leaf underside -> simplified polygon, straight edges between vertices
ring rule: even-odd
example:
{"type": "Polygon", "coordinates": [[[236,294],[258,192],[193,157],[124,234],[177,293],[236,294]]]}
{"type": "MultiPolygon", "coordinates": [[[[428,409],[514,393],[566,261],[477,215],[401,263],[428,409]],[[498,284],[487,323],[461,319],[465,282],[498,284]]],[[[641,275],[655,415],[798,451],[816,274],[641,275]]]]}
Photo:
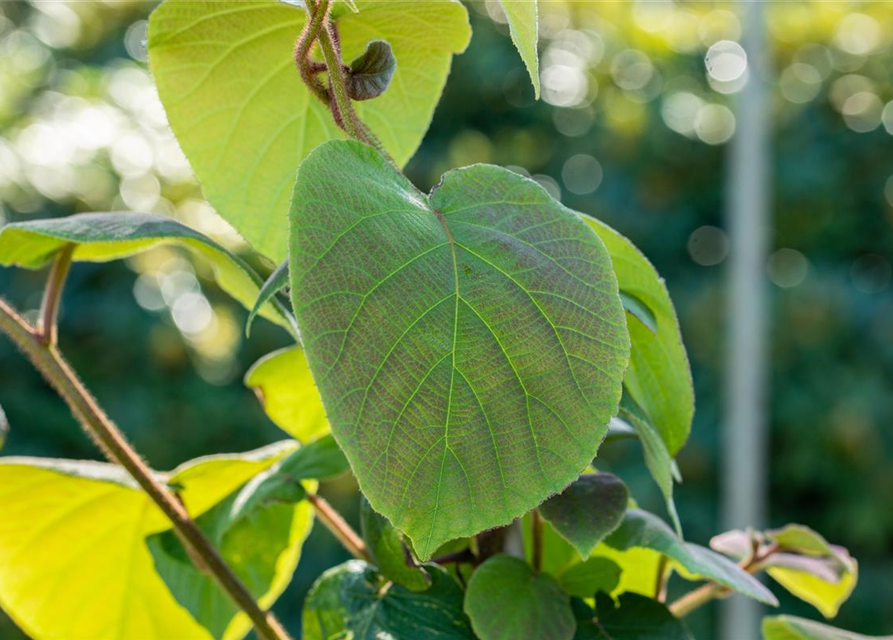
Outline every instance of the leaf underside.
{"type": "MultiPolygon", "coordinates": [[[[286,257],[287,214],[295,172],[302,159],[321,142],[343,137],[326,105],[321,104],[303,84],[294,64],[293,49],[306,20],[306,11],[274,0],[167,0],[149,17],[148,42],[150,68],[172,128],[210,203],[254,248],[278,264],[286,257]]],[[[471,35],[466,9],[457,1],[420,2],[416,0],[357,0],[358,13],[334,10],[344,61],[360,56],[371,39],[387,40],[398,63],[388,91],[378,98],[357,104],[357,112],[401,167],[412,156],[426,131],[448,75],[453,55],[465,49],[471,35]]]]}
{"type": "Polygon", "coordinates": [[[616,282],[605,247],[577,215],[561,206],[535,183],[503,168],[480,165],[448,173],[430,196],[423,195],[371,148],[356,142],[328,142],[309,155],[299,170],[291,219],[291,292],[307,356],[335,435],[373,507],[408,535],[423,560],[444,542],[506,524],[565,487],[590,463],[617,409],[629,346],[616,282]]]}

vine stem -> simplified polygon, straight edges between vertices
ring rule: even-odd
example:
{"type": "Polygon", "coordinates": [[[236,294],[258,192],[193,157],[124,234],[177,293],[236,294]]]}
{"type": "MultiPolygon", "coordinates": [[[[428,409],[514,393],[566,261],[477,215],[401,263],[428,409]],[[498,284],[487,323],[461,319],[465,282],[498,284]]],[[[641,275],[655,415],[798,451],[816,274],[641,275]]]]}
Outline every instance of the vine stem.
{"type": "Polygon", "coordinates": [[[307,499],[316,508],[317,517],[324,525],[355,558],[367,561],[372,561],[363,539],[357,534],[337,511],[323,498],[317,494],[308,494],[307,499]]]}
{"type": "MultiPolygon", "coordinates": [[[[336,49],[335,44],[336,38],[333,32],[334,26],[326,19],[324,28],[319,32],[319,43],[328,72],[334,100],[337,111],[336,118],[347,133],[353,138],[368,144],[371,143],[362,127],[358,126],[358,119],[347,91],[346,80],[340,54],[336,49]]],[[[328,0],[320,0],[320,4],[316,7],[313,19],[314,21],[324,11],[323,6],[328,4],[328,0]]]]}
{"type": "MultiPolygon", "coordinates": [[[[125,468],[128,472],[170,521],[174,529],[189,551],[202,560],[206,568],[232,600],[252,621],[259,635],[265,640],[291,640],[288,633],[272,613],[261,608],[252,595],[219,554],[174,494],[156,479],[152,471],[129,444],[113,422],[104,412],[59,351],[54,342],[47,342],[45,336],[56,336],[55,323],[51,325],[44,324],[40,331],[32,327],[9,305],[0,297],[0,330],[11,339],[65,401],[75,417],[99,445],[109,459],[125,468]]],[[[61,288],[67,268],[65,264],[72,256],[60,254],[52,271],[46,300],[51,308],[57,308],[61,288]]],[[[55,319],[54,313],[43,316],[44,320],[55,319]]]]}
{"type": "Polygon", "coordinates": [[[36,333],[39,341],[48,346],[55,346],[58,341],[57,319],[61,302],[61,296],[70,267],[75,246],[74,244],[67,244],[58,254],[52,266],[43,297],[36,333]]]}
{"type": "Polygon", "coordinates": [[[531,532],[532,554],[532,563],[534,571],[538,574],[542,571],[543,556],[544,523],[538,509],[534,509],[531,513],[531,532]]]}
{"type": "Polygon", "coordinates": [[[328,107],[330,103],[330,98],[328,90],[316,76],[316,72],[321,70],[309,58],[309,54],[313,45],[317,40],[329,13],[330,7],[330,0],[322,0],[312,9],[311,16],[296,43],[294,55],[296,65],[303,81],[317,98],[328,107]]]}
{"type": "MultiPolygon", "coordinates": [[[[708,583],[682,596],[668,607],[671,613],[678,618],[684,617],[701,606],[715,599],[725,597],[731,594],[732,590],[727,587],[714,583],[708,583]]],[[[778,545],[771,545],[761,553],[754,552],[751,556],[740,563],[741,568],[751,574],[755,574],[764,568],[766,560],[779,549],[778,545]]]]}

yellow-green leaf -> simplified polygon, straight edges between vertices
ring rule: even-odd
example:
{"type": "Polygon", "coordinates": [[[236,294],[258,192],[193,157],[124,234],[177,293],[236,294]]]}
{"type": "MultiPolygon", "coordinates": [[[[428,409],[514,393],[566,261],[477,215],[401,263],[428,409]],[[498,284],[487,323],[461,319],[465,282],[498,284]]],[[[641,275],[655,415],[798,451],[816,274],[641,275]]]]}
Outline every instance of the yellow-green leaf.
{"type": "Polygon", "coordinates": [[[763,640],[893,640],[893,635],[881,637],[864,635],[847,631],[809,620],[793,616],[783,615],[763,618],[762,627],[763,640]]]}
{"type": "Polygon", "coordinates": [[[245,385],[254,390],[271,420],[290,435],[303,442],[309,442],[329,433],[329,426],[319,393],[315,385],[303,351],[300,347],[296,346],[282,349],[269,354],[254,364],[245,377],[245,385]]]}
{"type": "Polygon", "coordinates": [[[539,61],[537,48],[538,40],[538,0],[500,0],[508,22],[512,40],[522,59],[530,76],[535,91],[535,95],[538,100],[540,96],[539,61]]]}
{"type": "MultiPolygon", "coordinates": [[[[27,634],[37,640],[88,639],[93,640],[210,640],[211,636],[178,604],[156,571],[144,538],[171,528],[169,522],[151,501],[119,467],[101,463],[9,457],[0,460],[0,605],[27,634]]],[[[294,446],[290,441],[242,455],[211,456],[193,461],[158,477],[176,488],[191,514],[197,518],[254,476],[267,468],[294,446]]]]}
{"type": "MultiPolygon", "coordinates": [[[[293,61],[293,48],[308,15],[302,9],[274,1],[167,0],[151,15],[148,34],[150,66],[171,125],[211,204],[259,251],[279,263],[286,257],[287,215],[295,172],[302,159],[316,146],[329,139],[343,137],[326,105],[320,103],[302,83],[293,61]]],[[[347,11],[336,13],[344,61],[359,57],[373,38],[388,41],[398,65],[388,89],[381,97],[355,105],[358,113],[401,167],[410,159],[423,138],[448,75],[453,54],[465,50],[471,34],[466,11],[457,0],[357,0],[358,13],[347,11]]]]}
{"type": "Polygon", "coordinates": [[[776,566],[767,568],[767,572],[770,576],[794,595],[816,607],[826,618],[830,619],[836,616],[841,605],[849,598],[858,580],[858,563],[841,547],[834,548],[836,557],[843,563],[846,569],[836,582],[806,571],[776,566]]]}

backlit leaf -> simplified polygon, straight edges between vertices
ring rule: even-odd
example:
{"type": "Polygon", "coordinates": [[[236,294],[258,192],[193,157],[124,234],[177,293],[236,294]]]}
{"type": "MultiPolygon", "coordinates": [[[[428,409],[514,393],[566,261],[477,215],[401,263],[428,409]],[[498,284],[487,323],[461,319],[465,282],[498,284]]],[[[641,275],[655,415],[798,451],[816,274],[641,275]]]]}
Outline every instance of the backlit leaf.
{"type": "Polygon", "coordinates": [[[616,281],[603,245],[589,227],[534,182],[503,168],[479,165],[447,173],[429,197],[419,191],[373,150],[358,142],[326,142],[306,158],[297,177],[291,228],[291,293],[307,356],[335,435],[371,505],[411,538],[420,558],[426,560],[444,542],[508,523],[567,486],[591,462],[617,408],[629,347],[616,281]]]}
{"type": "Polygon", "coordinates": [[[770,591],[751,575],[723,556],[707,548],[685,542],[678,538],[666,524],[654,515],[637,509],[630,509],[618,529],[607,538],[605,544],[619,550],[625,550],[635,547],[643,547],[657,551],[667,556],[675,561],[691,574],[708,579],[762,602],[777,606],[777,601],[770,591]]]}
{"type": "MultiPolygon", "coordinates": [[[[130,213],[88,213],[61,218],[7,224],[0,229],[0,264],[6,266],[13,265],[30,269],[42,268],[51,262],[59,251],[69,244],[76,244],[73,254],[74,261],[104,262],[125,258],[163,244],[176,244],[200,255],[211,263],[219,286],[248,309],[252,308],[263,283],[252,269],[239,258],[206,236],[173,220],[152,214],[130,213]]],[[[281,301],[272,301],[261,309],[260,314],[297,335],[291,316],[281,301]]]]}
{"type": "Polygon", "coordinates": [[[893,635],[881,637],[875,636],[868,636],[839,629],[824,624],[793,616],[783,615],[763,618],[762,627],[763,640],[893,640],[893,635]]]}
{"type": "Polygon", "coordinates": [[[617,477],[607,473],[583,474],[562,492],[546,501],[539,507],[542,517],[551,523],[556,530],[576,548],[582,558],[588,558],[593,548],[619,525],[627,508],[629,492],[625,484],[617,477]]]}
{"type": "Polygon", "coordinates": [[[694,393],[689,364],[675,311],[663,280],[645,256],[627,239],[606,225],[592,218],[584,218],[600,237],[608,250],[618,279],[621,295],[647,309],[649,313],[634,310],[626,315],[632,346],[630,364],[623,383],[635,401],[662,436],[671,457],[682,447],[689,435],[694,411],[694,393]]]}
{"type": "Polygon", "coordinates": [[[498,555],[489,559],[475,570],[468,584],[464,606],[476,635],[482,640],[572,640],[576,625],[568,596],[551,576],[544,573],[536,575],[527,563],[517,558],[505,555],[498,555]]]}
{"type": "Polygon", "coordinates": [[[838,546],[836,555],[844,564],[845,570],[837,580],[827,580],[828,577],[817,571],[812,571],[810,567],[801,567],[793,568],[782,566],[769,566],[766,571],[770,576],[794,595],[816,607],[826,618],[830,619],[836,616],[840,607],[850,596],[858,580],[858,563],[843,549],[838,546]]]}
{"type": "MultiPolygon", "coordinates": [[[[176,601],[156,571],[145,537],[170,529],[170,524],[154,504],[118,466],[103,463],[8,457],[0,460],[0,606],[34,640],[86,638],[93,640],[210,640],[211,636],[176,601]]],[[[192,461],[167,474],[159,474],[160,479],[180,488],[179,495],[193,517],[199,517],[291,449],[294,443],[283,443],[245,454],[212,456],[192,461]]]]}
{"type": "Polygon", "coordinates": [[[245,385],[255,391],[267,414],[274,423],[290,435],[303,442],[308,442],[329,433],[329,425],[324,408],[303,352],[299,345],[275,351],[265,356],[251,367],[245,377],[245,385]]]}
{"type": "MultiPolygon", "coordinates": [[[[148,42],[150,67],[172,128],[211,204],[260,252],[278,263],[286,258],[287,214],[295,172],[303,158],[322,141],[343,137],[326,106],[316,100],[302,82],[294,65],[293,51],[308,14],[302,9],[274,1],[167,0],[149,17],[148,42]]],[[[466,9],[457,1],[420,2],[416,0],[356,0],[359,12],[335,11],[344,61],[361,55],[372,38],[387,40],[398,63],[389,90],[377,99],[357,104],[358,116],[366,123],[401,167],[413,155],[427,129],[448,74],[453,54],[463,51],[471,37],[466,9]]]]}
{"type": "Polygon", "coordinates": [[[509,25],[511,38],[523,61],[530,76],[535,92],[535,97],[539,100],[540,94],[539,63],[537,47],[538,41],[538,0],[499,0],[505,13],[509,25]]]}
{"type": "Polygon", "coordinates": [[[314,584],[305,601],[303,613],[303,640],[381,640],[385,639],[474,640],[469,622],[462,610],[463,592],[453,578],[443,569],[432,565],[428,569],[433,581],[431,587],[422,593],[413,592],[397,584],[388,585],[375,568],[361,561],[353,560],[326,571],[314,584]]]}

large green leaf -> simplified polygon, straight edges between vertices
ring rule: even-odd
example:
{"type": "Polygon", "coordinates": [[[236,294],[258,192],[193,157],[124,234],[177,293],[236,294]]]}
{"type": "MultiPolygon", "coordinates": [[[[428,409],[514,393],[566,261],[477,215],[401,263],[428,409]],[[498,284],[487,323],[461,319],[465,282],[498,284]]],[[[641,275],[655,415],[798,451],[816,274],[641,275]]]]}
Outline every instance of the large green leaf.
{"type": "MultiPolygon", "coordinates": [[[[313,525],[313,507],[303,499],[304,487],[298,483],[283,484],[274,482],[282,474],[274,465],[199,518],[197,522],[228,565],[243,582],[262,607],[270,607],[289,584],[300,557],[301,548],[313,525]],[[282,488],[293,487],[300,490],[286,494],[282,488]],[[268,489],[274,485],[278,490],[274,493],[268,489]]],[[[175,598],[216,639],[232,640],[244,637],[251,628],[251,623],[210,575],[196,566],[176,535],[171,530],[149,536],[147,543],[154,560],[155,568],[175,598]]],[[[305,489],[314,490],[316,485],[311,481],[305,489]]]]}
{"type": "Polygon", "coordinates": [[[763,640],[893,640],[893,635],[881,637],[873,636],[868,636],[839,629],[823,624],[809,620],[792,616],[784,615],[763,618],[762,627],[763,640]]]}
{"type": "Polygon", "coordinates": [[[572,640],[576,625],[568,596],[551,576],[541,573],[537,575],[527,563],[517,558],[505,555],[498,555],[491,558],[475,570],[468,584],[464,606],[476,635],[482,640],[572,640]]]}
{"type": "MultiPolygon", "coordinates": [[[[170,529],[170,524],[154,504],[118,466],[99,463],[11,457],[0,459],[0,605],[27,634],[37,640],[87,638],[94,640],[210,640],[211,636],[178,604],[154,568],[152,557],[145,543],[145,537],[170,529]]],[[[241,455],[212,456],[195,460],[159,477],[175,487],[193,517],[202,515],[290,450],[294,443],[284,443],[241,455]]]]}
{"type": "Polygon", "coordinates": [[[305,601],[303,613],[303,640],[381,640],[385,639],[474,640],[468,620],[462,610],[463,592],[453,578],[442,568],[432,565],[428,569],[433,581],[429,589],[420,593],[411,591],[397,584],[389,585],[373,567],[361,561],[350,561],[325,572],[315,583],[305,601]]]}
{"type": "MultiPolygon", "coordinates": [[[[251,309],[263,284],[255,272],[239,258],[206,236],[175,221],[156,215],[136,213],[86,213],[68,217],[8,224],[0,228],[0,264],[36,269],[46,266],[67,244],[75,244],[73,259],[77,261],[105,262],[124,258],[162,244],[176,244],[197,253],[211,262],[218,285],[246,307],[251,309]]],[[[289,314],[282,302],[272,301],[261,308],[261,314],[297,335],[289,314]]]]}
{"type": "MultiPolygon", "coordinates": [[[[342,136],[326,106],[317,101],[302,83],[293,61],[294,44],[307,18],[304,10],[275,1],[166,0],[152,15],[149,22],[149,50],[150,66],[171,125],[211,204],[259,251],[278,263],[286,257],[287,214],[295,172],[302,159],[321,142],[342,136]]],[[[466,11],[459,1],[357,0],[358,13],[340,12],[337,21],[344,61],[350,61],[363,53],[369,40],[386,39],[398,63],[388,90],[380,98],[357,104],[357,112],[401,167],[414,153],[426,131],[448,75],[453,54],[465,49],[471,34],[466,11]]]]}
{"type": "Polygon", "coordinates": [[[552,524],[556,531],[574,546],[582,558],[588,558],[592,550],[601,540],[619,526],[629,502],[629,492],[625,484],[617,477],[607,473],[583,474],[562,492],[543,503],[539,509],[543,517],[552,524]]]}
{"type": "Polygon", "coordinates": [[[431,585],[431,578],[424,568],[417,564],[403,540],[403,536],[381,515],[373,510],[364,497],[361,501],[360,516],[361,530],[371,559],[384,577],[397,583],[412,591],[426,591],[431,585]]]}
{"type": "Polygon", "coordinates": [[[597,596],[597,622],[589,620],[581,622],[574,640],[694,640],[682,621],[675,618],[665,605],[653,599],[634,593],[625,593],[620,596],[616,605],[609,596],[597,596]]]}
{"type": "Polygon", "coordinates": [[[276,351],[265,356],[251,367],[245,377],[245,385],[255,391],[267,414],[274,423],[290,435],[303,442],[309,442],[330,432],[329,425],[323,405],[309,369],[302,349],[298,345],[276,351]]]}
{"type": "Polygon", "coordinates": [[[776,606],[778,602],[771,592],[750,574],[741,569],[738,565],[710,549],[682,541],[665,523],[652,514],[636,509],[630,509],[618,529],[607,538],[605,543],[609,546],[622,551],[635,547],[642,547],[657,551],[674,560],[691,574],[708,579],[762,602],[776,606]]]}
{"type": "Polygon", "coordinates": [[[587,217],[586,220],[599,236],[610,253],[622,296],[648,309],[651,315],[632,310],[626,317],[632,345],[630,364],[623,383],[635,401],[661,434],[671,456],[675,455],[685,442],[689,434],[694,410],[694,394],[689,362],[683,345],[676,313],[663,280],[645,256],[627,239],[600,221],[587,217]],[[648,324],[656,324],[656,331],[648,324]]]}
{"type": "Polygon", "coordinates": [[[517,49],[530,75],[537,100],[540,95],[539,62],[537,49],[538,37],[538,0],[500,0],[509,24],[511,38],[517,49]]]}
{"type": "Polygon", "coordinates": [[[324,144],[307,157],[298,173],[291,223],[291,293],[309,364],[319,388],[333,430],[373,508],[409,535],[423,561],[443,542],[509,523],[567,485],[590,463],[617,409],[629,345],[615,278],[602,243],[577,215],[562,206],[535,182],[502,168],[480,165],[449,172],[429,197],[419,191],[370,147],[354,142],[339,141],[324,144]]]}

